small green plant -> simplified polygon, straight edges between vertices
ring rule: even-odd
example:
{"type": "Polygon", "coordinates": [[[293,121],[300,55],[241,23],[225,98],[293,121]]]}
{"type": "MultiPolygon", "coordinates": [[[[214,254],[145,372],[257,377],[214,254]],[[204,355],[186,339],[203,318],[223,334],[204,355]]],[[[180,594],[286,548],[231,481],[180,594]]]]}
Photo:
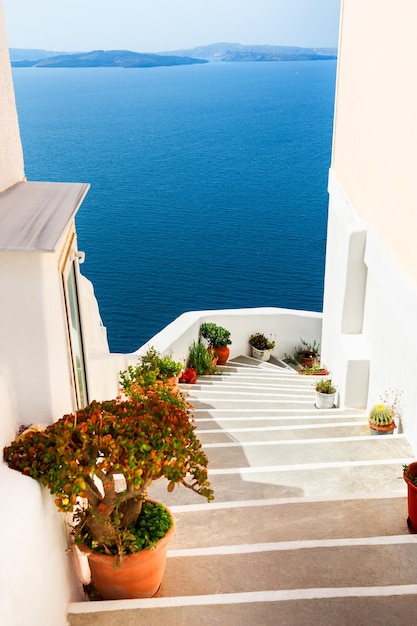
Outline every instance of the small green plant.
{"type": "Polygon", "coordinates": [[[311,343],[304,340],[300,337],[301,345],[297,349],[297,353],[302,356],[307,356],[318,357],[320,353],[320,344],[315,339],[311,343]]]}
{"type": "Polygon", "coordinates": [[[336,393],[336,389],[334,385],[333,384],[331,379],[323,379],[319,381],[318,381],[315,388],[317,392],[327,394],[331,394],[336,393]]]}
{"type": "Polygon", "coordinates": [[[219,368],[213,363],[214,353],[200,342],[195,342],[195,340],[189,349],[188,366],[192,369],[196,370],[198,375],[207,375],[219,373],[219,368]]]}
{"type": "Polygon", "coordinates": [[[230,331],[214,323],[210,322],[204,322],[200,328],[201,336],[207,340],[210,347],[224,347],[232,343],[230,339],[230,331]]]}
{"type": "Polygon", "coordinates": [[[158,353],[155,348],[151,347],[145,354],[140,357],[138,364],[134,366],[130,365],[126,370],[119,372],[119,379],[122,390],[128,395],[134,395],[133,390],[140,388],[145,389],[156,384],[157,380],[167,381],[168,379],[179,376],[184,367],[183,363],[174,361],[170,354],[163,356],[158,353]]]}
{"type": "Polygon", "coordinates": [[[412,475],[410,467],[408,464],[404,464],[403,466],[404,478],[408,479],[411,483],[417,486],[417,475],[415,476],[412,475]]]}
{"type": "Polygon", "coordinates": [[[249,340],[249,344],[253,347],[258,350],[272,350],[275,346],[275,341],[271,338],[267,338],[264,334],[260,333],[255,333],[250,336],[249,340]]]}
{"type": "Polygon", "coordinates": [[[320,354],[320,344],[315,340],[309,342],[301,338],[300,337],[301,344],[295,347],[293,355],[285,354],[284,361],[292,365],[298,366],[302,364],[303,359],[311,359],[314,361],[318,361],[320,354]]]}
{"type": "Polygon", "coordinates": [[[156,503],[145,501],[142,507],[142,511],[135,524],[128,528],[135,537],[135,542],[137,550],[148,549],[154,546],[160,539],[164,537],[173,524],[172,519],[167,510],[160,503],[156,503]]]}
{"type": "Polygon", "coordinates": [[[369,422],[371,426],[378,427],[386,427],[391,425],[394,421],[394,413],[392,407],[384,404],[378,404],[373,407],[370,412],[369,418],[369,422]]]}
{"type": "Polygon", "coordinates": [[[325,368],[318,365],[314,365],[311,367],[306,367],[300,368],[298,369],[298,373],[304,375],[318,375],[325,376],[329,374],[329,371],[325,368]]]}

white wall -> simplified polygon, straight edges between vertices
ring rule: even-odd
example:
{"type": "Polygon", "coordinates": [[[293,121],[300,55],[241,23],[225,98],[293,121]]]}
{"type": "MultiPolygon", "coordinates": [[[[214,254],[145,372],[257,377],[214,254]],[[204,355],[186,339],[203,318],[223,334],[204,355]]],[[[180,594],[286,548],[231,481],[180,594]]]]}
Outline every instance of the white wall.
{"type": "MultiPolygon", "coordinates": [[[[66,608],[69,601],[82,598],[81,588],[76,584],[71,559],[66,553],[67,542],[63,519],[63,515],[58,513],[51,495],[34,480],[8,468],[2,460],[0,466],[0,488],[1,510],[0,524],[2,565],[0,569],[0,609],[1,623],[8,626],[66,626],[66,608]]],[[[0,450],[14,439],[19,420],[15,394],[10,393],[12,381],[0,370],[0,450]]]]}
{"type": "Polygon", "coordinates": [[[415,75],[417,60],[417,42],[415,34],[417,19],[417,3],[411,0],[344,0],[342,4],[335,121],[332,166],[335,176],[346,191],[357,211],[376,232],[414,280],[417,281],[417,247],[414,242],[417,228],[416,194],[417,138],[417,85],[415,75]]]}
{"type": "Polygon", "coordinates": [[[374,0],[343,0],[342,5],[332,159],[329,181],[329,208],[323,320],[323,357],[340,380],[341,402],[350,406],[372,407],[387,391],[397,389],[401,396],[404,429],[417,453],[417,395],[415,381],[415,355],[417,348],[415,313],[417,301],[417,247],[415,241],[417,226],[417,189],[416,182],[417,160],[417,82],[415,76],[417,57],[417,40],[414,33],[417,16],[417,3],[406,0],[382,0],[375,5],[374,0]]]}
{"type": "Polygon", "coordinates": [[[417,454],[417,387],[415,383],[417,340],[415,329],[417,304],[417,286],[410,278],[372,227],[361,219],[331,171],[329,179],[329,189],[330,195],[323,321],[323,358],[340,386],[340,399],[343,406],[370,408],[386,396],[393,398],[396,391],[400,394],[402,413],[402,426],[417,454]],[[357,279],[356,288],[350,284],[349,275],[357,279]]]}
{"type": "Polygon", "coordinates": [[[7,40],[4,24],[3,9],[0,1],[0,192],[6,189],[12,185],[24,179],[24,171],[23,156],[18,123],[8,49],[7,40]]]}
{"type": "MultiPolygon", "coordinates": [[[[321,341],[322,314],[314,312],[293,310],[271,307],[262,308],[194,311],[183,314],[166,327],[149,341],[147,345],[153,345],[160,351],[164,353],[172,350],[176,359],[185,362],[188,356],[188,350],[193,341],[198,341],[201,323],[206,322],[213,322],[231,331],[230,358],[242,355],[250,355],[250,347],[248,341],[251,334],[258,332],[272,336],[277,342],[272,354],[277,358],[284,358],[285,354],[293,354],[294,348],[300,344],[300,338],[309,341],[321,341]]],[[[146,346],[136,352],[141,353],[146,346]]]]}
{"type": "Polygon", "coordinates": [[[73,390],[71,386],[71,369],[68,348],[66,320],[61,280],[58,268],[58,261],[55,254],[0,252],[0,346],[0,368],[10,380],[15,396],[16,409],[21,423],[50,423],[75,408],[73,390]]]}

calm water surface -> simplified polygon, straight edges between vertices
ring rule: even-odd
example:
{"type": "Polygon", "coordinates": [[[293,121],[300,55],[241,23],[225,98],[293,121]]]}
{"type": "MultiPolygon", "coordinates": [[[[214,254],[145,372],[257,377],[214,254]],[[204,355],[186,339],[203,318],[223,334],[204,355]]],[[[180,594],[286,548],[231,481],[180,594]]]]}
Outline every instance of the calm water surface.
{"type": "Polygon", "coordinates": [[[90,182],[91,188],[77,216],[79,247],[87,253],[82,272],[93,282],[112,351],[133,351],[185,310],[273,306],[321,311],[327,212],[327,178],[330,161],[336,62],[226,63],[151,69],[15,69],[14,77],[27,177],[31,180],[90,182]]]}

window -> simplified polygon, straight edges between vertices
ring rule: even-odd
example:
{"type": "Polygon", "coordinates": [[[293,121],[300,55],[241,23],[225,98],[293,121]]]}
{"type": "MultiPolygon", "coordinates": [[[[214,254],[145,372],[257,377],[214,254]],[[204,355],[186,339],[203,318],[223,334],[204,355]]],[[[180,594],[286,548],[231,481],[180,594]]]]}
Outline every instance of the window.
{"type": "Polygon", "coordinates": [[[70,261],[69,259],[63,274],[69,333],[70,345],[77,403],[78,409],[87,405],[88,401],[87,385],[86,378],[80,315],[78,300],[77,278],[78,264],[78,259],[70,261]]]}

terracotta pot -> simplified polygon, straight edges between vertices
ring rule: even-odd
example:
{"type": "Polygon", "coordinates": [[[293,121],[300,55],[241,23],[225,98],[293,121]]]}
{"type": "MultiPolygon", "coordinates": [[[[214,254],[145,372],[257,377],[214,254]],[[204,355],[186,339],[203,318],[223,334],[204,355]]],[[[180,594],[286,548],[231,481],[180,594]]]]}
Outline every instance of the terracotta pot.
{"type": "MultiPolygon", "coordinates": [[[[408,517],[407,521],[409,528],[413,533],[417,533],[417,486],[411,482],[406,476],[405,471],[403,475],[408,488],[408,517]]],[[[409,470],[412,477],[417,476],[417,462],[409,464],[409,470]]]]}
{"type": "Polygon", "coordinates": [[[386,426],[377,426],[373,424],[369,424],[370,428],[370,434],[373,435],[382,435],[393,434],[395,428],[395,424],[393,423],[386,426]]]}
{"type": "Polygon", "coordinates": [[[302,356],[301,359],[301,364],[305,367],[311,368],[311,367],[315,366],[317,359],[316,357],[310,356],[302,356]]]}
{"type": "Polygon", "coordinates": [[[218,365],[225,365],[228,359],[230,354],[230,350],[227,345],[222,347],[213,347],[213,349],[215,353],[218,358],[218,365]]]}
{"type": "Polygon", "coordinates": [[[166,379],[166,384],[172,388],[173,389],[177,389],[180,377],[180,375],[178,375],[176,376],[170,377],[166,379]]]}
{"type": "Polygon", "coordinates": [[[93,583],[101,597],[105,600],[132,599],[153,597],[158,591],[164,574],[168,544],[172,538],[175,531],[174,520],[171,513],[167,508],[173,521],[173,525],[164,537],[157,542],[152,548],[143,550],[135,554],[125,556],[120,566],[115,568],[115,556],[96,553],[92,552],[87,546],[82,545],[78,546],[81,552],[87,555],[93,583]]]}

